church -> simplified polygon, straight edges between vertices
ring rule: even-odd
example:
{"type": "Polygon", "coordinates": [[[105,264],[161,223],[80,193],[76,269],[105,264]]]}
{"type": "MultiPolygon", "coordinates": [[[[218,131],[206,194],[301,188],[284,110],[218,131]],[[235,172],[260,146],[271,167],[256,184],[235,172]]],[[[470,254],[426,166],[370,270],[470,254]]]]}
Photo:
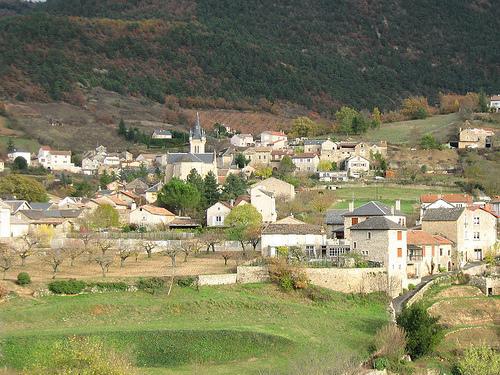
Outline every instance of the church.
{"type": "Polygon", "coordinates": [[[211,170],[217,177],[217,167],[215,151],[211,153],[205,152],[206,138],[205,132],[202,128],[200,124],[199,114],[197,112],[196,119],[194,128],[190,130],[190,135],[189,139],[190,145],[190,152],[186,153],[167,153],[166,158],[165,181],[168,181],[174,177],[185,180],[193,168],[204,178],[211,170]]]}

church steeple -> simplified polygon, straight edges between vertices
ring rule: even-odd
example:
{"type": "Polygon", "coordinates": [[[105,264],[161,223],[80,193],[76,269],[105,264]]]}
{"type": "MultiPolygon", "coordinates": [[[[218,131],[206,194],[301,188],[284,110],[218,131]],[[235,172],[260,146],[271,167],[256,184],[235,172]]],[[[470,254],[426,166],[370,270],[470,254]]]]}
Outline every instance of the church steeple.
{"type": "Polygon", "coordinates": [[[190,152],[196,154],[205,153],[205,147],[206,139],[205,132],[201,126],[199,117],[199,113],[197,111],[196,118],[194,128],[190,130],[190,152]]]}

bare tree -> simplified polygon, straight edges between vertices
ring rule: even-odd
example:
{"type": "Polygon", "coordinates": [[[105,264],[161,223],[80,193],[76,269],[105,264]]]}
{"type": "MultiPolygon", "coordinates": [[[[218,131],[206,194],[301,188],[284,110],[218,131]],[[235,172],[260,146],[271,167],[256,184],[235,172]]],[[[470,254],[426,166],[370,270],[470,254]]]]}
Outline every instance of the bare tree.
{"type": "Polygon", "coordinates": [[[21,259],[21,266],[25,266],[25,261],[28,257],[33,255],[37,250],[37,246],[40,242],[40,238],[35,232],[30,232],[20,237],[20,242],[16,249],[16,253],[21,259]]]}
{"type": "Polygon", "coordinates": [[[97,249],[97,250],[101,252],[101,255],[105,256],[108,251],[113,248],[113,244],[111,241],[104,239],[97,239],[95,242],[95,246],[97,249]]]}
{"type": "Polygon", "coordinates": [[[63,262],[65,258],[65,253],[64,249],[60,248],[50,248],[45,251],[45,254],[44,261],[52,267],[53,273],[52,279],[55,279],[57,273],[59,269],[59,267],[63,262]]]}
{"type": "Polygon", "coordinates": [[[0,269],[2,269],[3,273],[3,279],[5,280],[6,276],[6,272],[11,268],[13,264],[14,254],[13,252],[8,245],[4,243],[0,243],[0,269]]]}
{"type": "Polygon", "coordinates": [[[212,248],[212,252],[215,252],[215,245],[219,244],[223,241],[224,237],[224,235],[218,231],[214,230],[212,230],[205,232],[201,237],[201,241],[205,244],[207,254],[212,248]]]}
{"type": "Polygon", "coordinates": [[[111,255],[107,255],[99,254],[101,255],[97,255],[94,259],[97,264],[101,267],[102,273],[102,277],[105,277],[109,270],[109,268],[112,264],[115,258],[111,255]]]}
{"type": "Polygon", "coordinates": [[[194,239],[190,239],[181,241],[180,248],[179,246],[180,251],[184,253],[184,258],[183,262],[187,262],[187,259],[189,255],[195,253],[195,254],[199,252],[199,251],[202,246],[202,244],[199,239],[195,238],[194,239]]]}
{"type": "Polygon", "coordinates": [[[142,242],[141,245],[144,250],[147,254],[147,257],[150,258],[152,257],[152,252],[156,247],[157,246],[155,242],[149,241],[144,241],[146,242],[142,242]]]}
{"type": "Polygon", "coordinates": [[[233,254],[230,252],[222,252],[221,255],[224,260],[224,265],[227,266],[228,260],[231,258],[233,254]]]}
{"type": "Polygon", "coordinates": [[[164,250],[163,249],[163,254],[167,256],[171,259],[171,265],[174,269],[176,266],[176,258],[179,253],[182,252],[182,249],[178,247],[171,247],[164,250]]]}
{"type": "Polygon", "coordinates": [[[90,231],[84,231],[80,233],[80,238],[83,243],[84,247],[84,252],[88,254],[88,258],[89,264],[92,260],[92,257],[94,253],[94,250],[90,245],[94,238],[94,234],[90,231]]]}
{"type": "Polygon", "coordinates": [[[74,261],[83,254],[88,251],[87,250],[82,240],[76,239],[66,239],[63,244],[63,251],[66,257],[70,258],[70,266],[73,267],[74,265],[74,261]]]}
{"type": "Polygon", "coordinates": [[[119,247],[118,252],[117,252],[120,259],[120,268],[123,268],[125,262],[127,258],[131,257],[133,254],[133,250],[129,247],[126,245],[120,244],[119,247]]]}

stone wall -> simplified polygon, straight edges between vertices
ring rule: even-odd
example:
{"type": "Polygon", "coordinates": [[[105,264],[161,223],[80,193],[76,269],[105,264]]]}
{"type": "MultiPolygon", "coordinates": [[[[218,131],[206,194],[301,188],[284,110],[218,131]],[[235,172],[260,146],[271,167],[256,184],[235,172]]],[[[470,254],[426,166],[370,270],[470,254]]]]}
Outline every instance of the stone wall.
{"type": "Polygon", "coordinates": [[[264,282],[269,281],[269,272],[267,266],[237,266],[237,283],[249,283],[264,282]]]}
{"type": "Polygon", "coordinates": [[[198,278],[198,282],[200,286],[207,285],[214,285],[235,284],[237,281],[237,274],[218,274],[214,275],[199,275],[198,278]]]}
{"type": "Polygon", "coordinates": [[[473,276],[470,280],[470,284],[477,287],[486,295],[500,295],[500,277],[489,277],[477,276],[473,276]]]}
{"type": "Polygon", "coordinates": [[[345,293],[367,293],[379,291],[386,291],[388,286],[388,277],[385,268],[307,268],[305,271],[312,284],[329,289],[345,293]]]}

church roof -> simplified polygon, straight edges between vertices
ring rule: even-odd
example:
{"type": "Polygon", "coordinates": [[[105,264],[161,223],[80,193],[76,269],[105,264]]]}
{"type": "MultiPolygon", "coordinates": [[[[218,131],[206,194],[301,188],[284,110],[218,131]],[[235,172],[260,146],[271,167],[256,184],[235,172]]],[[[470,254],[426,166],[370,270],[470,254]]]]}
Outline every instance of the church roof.
{"type": "Polygon", "coordinates": [[[200,163],[211,164],[214,162],[215,157],[213,153],[203,153],[199,154],[187,153],[168,153],[167,156],[167,164],[174,164],[184,162],[200,163]]]}
{"type": "Polygon", "coordinates": [[[201,128],[199,116],[198,112],[197,111],[195,125],[193,129],[190,132],[191,138],[194,139],[202,139],[204,136],[204,130],[201,128]]]}

